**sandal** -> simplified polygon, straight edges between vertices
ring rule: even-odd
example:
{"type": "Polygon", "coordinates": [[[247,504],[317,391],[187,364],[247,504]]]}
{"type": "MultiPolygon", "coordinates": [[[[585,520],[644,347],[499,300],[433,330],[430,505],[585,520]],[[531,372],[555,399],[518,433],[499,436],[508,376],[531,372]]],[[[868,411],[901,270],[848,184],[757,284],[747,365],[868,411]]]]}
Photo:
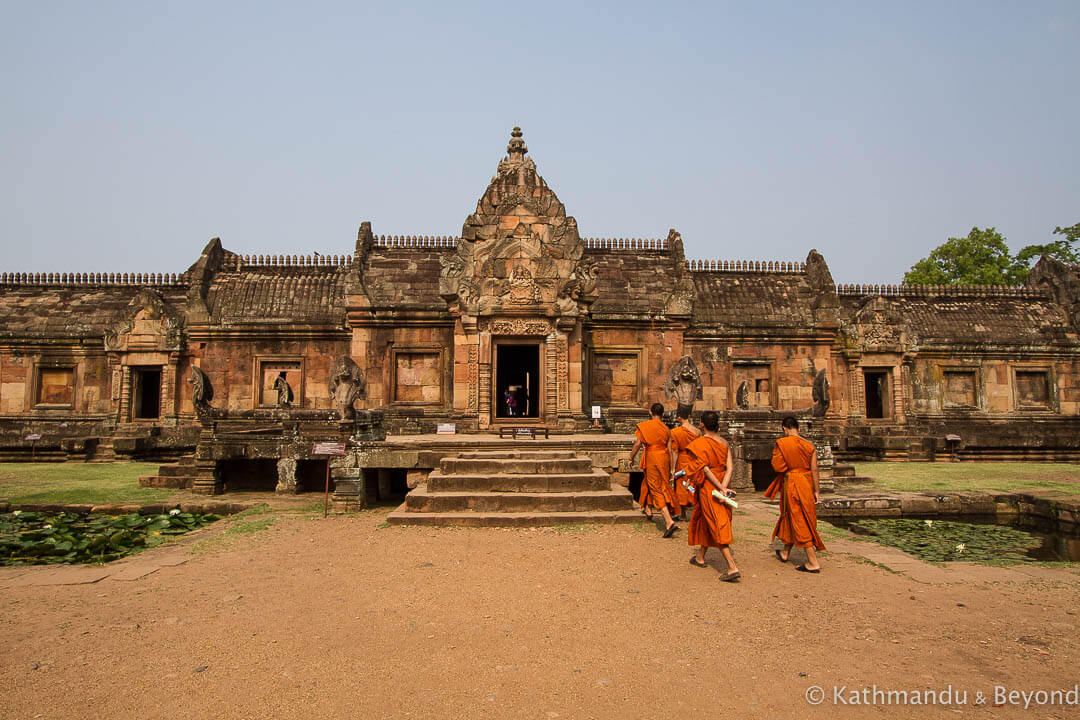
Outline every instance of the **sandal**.
{"type": "Polygon", "coordinates": [[[774,552],[777,559],[782,563],[786,563],[788,559],[789,558],[782,557],[780,549],[775,549],[774,552]]]}
{"type": "Polygon", "coordinates": [[[726,582],[733,582],[737,581],[741,577],[741,573],[737,571],[733,572],[730,572],[720,576],[719,580],[726,582]]]}
{"type": "Polygon", "coordinates": [[[809,573],[820,573],[820,568],[816,569],[811,569],[806,567],[806,565],[799,565],[794,568],[798,571],[809,573]]]}
{"type": "Polygon", "coordinates": [[[678,530],[678,526],[674,523],[664,531],[663,536],[664,538],[668,538],[672,537],[674,533],[678,530]]]}
{"type": "Polygon", "coordinates": [[[700,564],[695,557],[690,557],[689,563],[697,567],[704,568],[708,567],[707,563],[701,562],[700,564]]]}

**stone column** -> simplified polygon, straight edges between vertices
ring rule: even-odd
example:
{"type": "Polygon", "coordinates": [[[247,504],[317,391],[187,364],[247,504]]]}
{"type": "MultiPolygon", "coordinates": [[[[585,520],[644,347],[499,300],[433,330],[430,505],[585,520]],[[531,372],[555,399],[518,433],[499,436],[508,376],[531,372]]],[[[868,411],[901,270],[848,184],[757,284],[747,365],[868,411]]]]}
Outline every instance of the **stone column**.
{"type": "Polygon", "coordinates": [[[122,368],[120,395],[120,401],[118,422],[123,423],[131,421],[131,368],[125,364],[122,368]]]}
{"type": "Polygon", "coordinates": [[[478,333],[477,374],[478,406],[478,424],[481,429],[486,429],[491,426],[492,412],[492,378],[493,356],[493,344],[490,332],[485,331],[478,333]]]}
{"type": "Polygon", "coordinates": [[[297,466],[297,460],[293,458],[280,458],[277,463],[278,482],[275,491],[278,494],[291,494],[295,495],[298,491],[296,474],[297,466]]]}

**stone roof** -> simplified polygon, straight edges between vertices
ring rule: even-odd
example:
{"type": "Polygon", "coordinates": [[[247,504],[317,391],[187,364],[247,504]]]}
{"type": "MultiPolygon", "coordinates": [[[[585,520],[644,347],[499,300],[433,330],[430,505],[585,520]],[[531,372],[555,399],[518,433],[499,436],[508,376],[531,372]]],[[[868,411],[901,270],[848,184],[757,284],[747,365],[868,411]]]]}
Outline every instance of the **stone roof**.
{"type": "Polygon", "coordinates": [[[448,304],[439,296],[440,255],[453,252],[452,247],[433,248],[376,246],[372,250],[363,269],[363,285],[373,306],[446,312],[448,304]]]}
{"type": "MultiPolygon", "coordinates": [[[[128,314],[130,304],[143,286],[136,284],[89,283],[85,284],[27,284],[0,286],[0,338],[18,340],[103,338],[107,329],[122,321],[128,314]]],[[[178,284],[148,286],[161,293],[169,310],[178,315],[183,315],[186,299],[186,286],[178,284]]]]}
{"type": "Polygon", "coordinates": [[[294,323],[343,326],[345,321],[345,279],[347,270],[345,266],[258,266],[224,270],[217,273],[206,295],[211,324],[227,325],[260,323],[294,323]]]}
{"type": "Polygon", "coordinates": [[[598,267],[597,284],[598,297],[590,311],[594,318],[618,316],[654,316],[662,313],[667,299],[674,289],[675,275],[669,254],[663,251],[637,250],[602,250],[586,249],[585,258],[596,262],[598,267]]]}
{"type": "Polygon", "coordinates": [[[693,272],[695,291],[692,325],[698,327],[787,327],[795,329],[805,329],[814,324],[812,306],[813,296],[802,272],[693,272]]]}

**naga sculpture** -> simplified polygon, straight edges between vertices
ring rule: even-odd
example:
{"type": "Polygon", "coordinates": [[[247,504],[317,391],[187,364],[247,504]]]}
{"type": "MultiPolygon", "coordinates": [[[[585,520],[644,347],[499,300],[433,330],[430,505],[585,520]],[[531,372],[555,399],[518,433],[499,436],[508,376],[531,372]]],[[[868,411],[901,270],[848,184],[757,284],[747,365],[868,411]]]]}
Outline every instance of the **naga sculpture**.
{"type": "Polygon", "coordinates": [[[213,408],[209,403],[213,398],[213,388],[207,375],[197,366],[192,365],[189,381],[192,385],[192,401],[197,416],[201,419],[210,418],[213,414],[213,408]]]}
{"type": "Polygon", "coordinates": [[[342,420],[350,420],[355,419],[356,413],[354,402],[365,393],[366,381],[362,371],[356,363],[348,356],[343,356],[338,363],[328,383],[328,389],[342,420]]]}
{"type": "Polygon", "coordinates": [[[830,395],[830,384],[826,374],[826,370],[822,369],[816,374],[812,388],[812,398],[814,403],[812,413],[816,417],[824,417],[826,414],[831,402],[830,395]]]}
{"type": "Polygon", "coordinates": [[[746,410],[750,408],[750,396],[749,383],[747,380],[743,380],[736,391],[736,398],[735,396],[736,405],[739,409],[746,410]]]}
{"type": "Polygon", "coordinates": [[[695,400],[702,398],[702,384],[700,375],[692,358],[688,355],[683,355],[673,367],[665,385],[665,392],[668,398],[675,397],[680,410],[692,411],[695,400]]]}
{"type": "Polygon", "coordinates": [[[282,409],[290,407],[294,398],[294,395],[291,387],[287,381],[285,372],[281,372],[275,380],[273,387],[277,392],[277,407],[282,409]]]}

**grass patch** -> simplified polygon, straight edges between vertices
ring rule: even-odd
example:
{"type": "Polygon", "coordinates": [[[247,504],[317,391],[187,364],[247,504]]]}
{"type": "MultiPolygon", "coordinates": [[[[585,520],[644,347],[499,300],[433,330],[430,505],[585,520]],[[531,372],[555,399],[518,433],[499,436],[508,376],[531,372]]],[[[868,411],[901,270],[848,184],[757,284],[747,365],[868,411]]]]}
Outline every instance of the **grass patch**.
{"type": "Polygon", "coordinates": [[[862,462],[856,465],[856,474],[873,478],[873,485],[878,488],[915,492],[938,491],[966,491],[989,490],[1005,492],[1028,489],[1049,489],[1080,496],[1080,464],[1003,462],[929,463],[862,462]]]}
{"type": "Polygon", "coordinates": [[[274,522],[274,517],[270,516],[264,516],[249,520],[245,520],[237,522],[231,525],[225,530],[223,534],[243,535],[252,534],[268,529],[274,522]]]}
{"type": "Polygon", "coordinates": [[[172,491],[167,489],[138,487],[138,476],[156,474],[159,465],[155,463],[119,463],[0,463],[0,496],[13,503],[82,503],[97,504],[122,503],[150,503],[168,498],[172,491]]]}
{"type": "MultiPolygon", "coordinates": [[[[202,554],[229,549],[234,546],[241,537],[254,535],[270,528],[276,520],[270,512],[258,513],[244,517],[246,511],[235,516],[229,520],[229,525],[219,534],[197,541],[191,551],[196,554],[202,554]]],[[[258,506],[249,510],[259,510],[267,506],[258,506]]]]}

